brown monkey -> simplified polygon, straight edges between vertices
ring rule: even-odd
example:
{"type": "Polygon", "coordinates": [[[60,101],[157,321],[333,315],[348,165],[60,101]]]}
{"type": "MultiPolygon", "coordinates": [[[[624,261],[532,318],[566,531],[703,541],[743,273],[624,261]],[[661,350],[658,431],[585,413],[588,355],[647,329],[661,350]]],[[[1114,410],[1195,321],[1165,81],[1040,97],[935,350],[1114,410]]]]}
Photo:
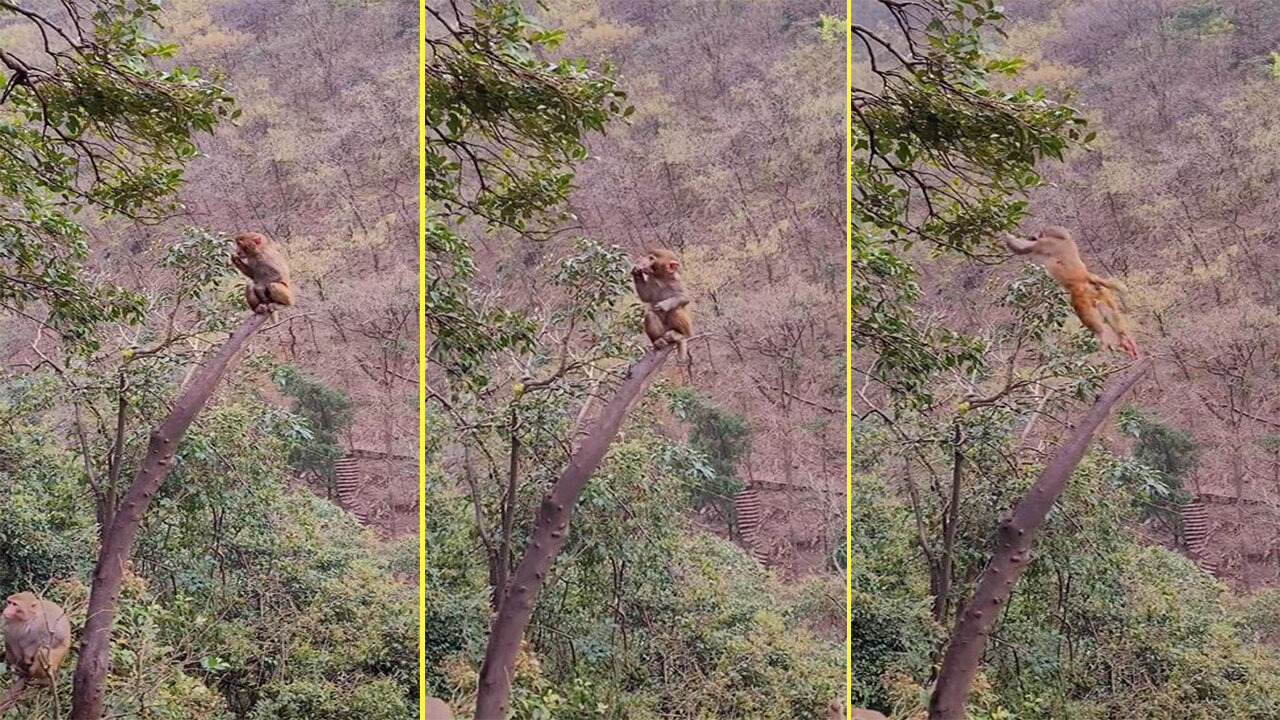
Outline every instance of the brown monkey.
{"type": "Polygon", "coordinates": [[[0,700],[0,712],[16,703],[27,682],[37,685],[52,685],[56,680],[57,672],[70,647],[70,625],[65,612],[57,604],[40,598],[27,591],[9,596],[0,617],[0,624],[5,644],[5,661],[15,674],[16,681],[0,700]]]}
{"type": "Polygon", "coordinates": [[[247,303],[255,313],[264,314],[270,312],[272,303],[284,306],[294,305],[294,298],[290,285],[290,274],[288,262],[275,243],[259,233],[242,233],[233,239],[238,251],[231,256],[232,264],[251,280],[245,291],[247,303]]]}
{"type": "Polygon", "coordinates": [[[857,708],[852,708],[850,713],[847,717],[843,711],[843,702],[839,699],[833,699],[829,704],[827,710],[827,720],[861,720],[887,720],[886,716],[880,713],[875,711],[857,708]]]}
{"type": "Polygon", "coordinates": [[[448,706],[442,701],[434,697],[428,697],[423,708],[423,720],[454,720],[454,716],[448,706]]]}
{"type": "Polygon", "coordinates": [[[645,305],[644,330],[656,348],[662,348],[671,343],[677,343],[679,356],[682,360],[687,357],[686,341],[692,334],[691,315],[687,307],[690,302],[679,276],[680,263],[675,253],[664,249],[655,249],[649,251],[631,270],[638,297],[645,305]]]}
{"type": "Polygon", "coordinates": [[[1116,281],[1090,273],[1081,259],[1078,248],[1069,231],[1059,226],[1045,226],[1035,235],[1024,240],[1007,234],[1004,243],[1016,254],[1032,254],[1041,260],[1049,274],[1069,292],[1071,305],[1079,318],[1099,339],[1103,349],[1111,349],[1118,345],[1132,360],[1139,356],[1135,344],[1127,329],[1125,320],[1115,300],[1112,290],[1124,291],[1123,285],[1116,281]]]}

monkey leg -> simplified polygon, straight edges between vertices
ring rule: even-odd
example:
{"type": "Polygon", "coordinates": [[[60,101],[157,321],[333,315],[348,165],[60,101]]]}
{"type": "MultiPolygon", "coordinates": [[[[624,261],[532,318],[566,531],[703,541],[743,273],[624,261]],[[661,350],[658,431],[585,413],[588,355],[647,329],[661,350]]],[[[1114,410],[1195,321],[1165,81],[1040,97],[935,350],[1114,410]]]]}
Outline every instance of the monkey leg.
{"type": "Polygon", "coordinates": [[[290,306],[294,304],[294,296],[289,286],[282,283],[268,283],[265,287],[264,293],[270,302],[284,306],[290,306]]]}
{"type": "Polygon", "coordinates": [[[250,309],[257,313],[257,309],[261,302],[256,291],[254,284],[251,283],[245,286],[245,298],[250,309]]]}
{"type": "Polygon", "coordinates": [[[667,330],[662,318],[647,305],[645,308],[644,325],[645,332],[655,347],[664,347],[667,343],[664,337],[667,330]]]}
{"type": "Polygon", "coordinates": [[[670,341],[678,344],[678,357],[682,360],[687,359],[688,355],[687,346],[687,339],[692,336],[692,328],[691,315],[685,307],[679,307],[667,313],[665,325],[670,329],[663,335],[670,341]]]}
{"type": "Polygon", "coordinates": [[[1099,301],[1096,305],[1103,319],[1118,339],[1118,345],[1130,359],[1136,359],[1138,355],[1136,345],[1128,331],[1126,322],[1123,314],[1119,309],[1111,292],[1104,288],[1100,288],[1099,295],[1099,301]]]}
{"type": "Polygon", "coordinates": [[[1098,338],[1103,349],[1110,349],[1116,345],[1118,338],[1110,325],[1105,322],[1098,308],[1099,304],[1097,295],[1084,289],[1074,287],[1069,289],[1071,296],[1071,304],[1080,321],[1098,338]]]}
{"type": "Polygon", "coordinates": [[[271,296],[269,284],[258,284],[256,283],[250,286],[254,300],[250,301],[251,309],[257,314],[269,314],[272,310],[271,305],[273,301],[271,296]]]}
{"type": "Polygon", "coordinates": [[[662,338],[664,342],[663,347],[667,344],[673,343],[677,345],[677,352],[680,359],[687,357],[687,336],[674,328],[665,332],[662,338]]]}

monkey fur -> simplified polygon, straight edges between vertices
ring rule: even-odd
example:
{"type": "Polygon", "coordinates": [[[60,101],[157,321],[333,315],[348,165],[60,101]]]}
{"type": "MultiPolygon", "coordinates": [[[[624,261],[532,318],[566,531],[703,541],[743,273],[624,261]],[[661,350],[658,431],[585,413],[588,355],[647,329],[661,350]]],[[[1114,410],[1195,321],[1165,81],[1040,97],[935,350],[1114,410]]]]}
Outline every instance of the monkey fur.
{"type": "Polygon", "coordinates": [[[242,233],[234,238],[237,251],[231,257],[232,263],[251,281],[246,286],[245,295],[250,309],[259,314],[271,312],[271,305],[293,306],[294,297],[290,284],[290,272],[288,263],[284,255],[273,241],[258,233],[242,233]]]}
{"type": "Polygon", "coordinates": [[[857,708],[852,708],[848,717],[844,712],[844,707],[841,699],[833,699],[828,705],[826,715],[827,720],[871,720],[887,720],[886,716],[876,711],[857,708]]]}
{"type": "Polygon", "coordinates": [[[692,334],[692,321],[688,306],[690,302],[679,276],[680,263],[675,253],[664,249],[649,250],[631,270],[638,297],[645,306],[644,326],[646,334],[656,348],[662,348],[672,343],[677,345],[679,357],[683,360],[687,357],[686,341],[692,334]]]}
{"type": "Polygon", "coordinates": [[[424,720],[454,720],[454,716],[447,704],[435,697],[428,697],[423,708],[423,716],[424,720]]]}
{"type": "Polygon", "coordinates": [[[56,680],[58,670],[69,650],[71,633],[69,621],[61,607],[30,592],[21,592],[9,596],[0,617],[0,629],[5,645],[5,661],[15,674],[16,681],[0,699],[0,713],[16,704],[26,685],[52,685],[56,680]]]}
{"type": "Polygon", "coordinates": [[[1096,275],[1088,271],[1081,258],[1076,244],[1069,231],[1059,226],[1047,226],[1040,229],[1036,235],[1023,239],[1007,234],[1004,240],[1005,245],[1016,254],[1031,254],[1043,263],[1048,273],[1068,291],[1072,307],[1082,323],[1097,336],[1103,349],[1112,349],[1118,346],[1132,359],[1139,357],[1136,346],[1128,331],[1125,319],[1116,302],[1112,290],[1124,292],[1124,285],[1114,280],[1096,275]]]}

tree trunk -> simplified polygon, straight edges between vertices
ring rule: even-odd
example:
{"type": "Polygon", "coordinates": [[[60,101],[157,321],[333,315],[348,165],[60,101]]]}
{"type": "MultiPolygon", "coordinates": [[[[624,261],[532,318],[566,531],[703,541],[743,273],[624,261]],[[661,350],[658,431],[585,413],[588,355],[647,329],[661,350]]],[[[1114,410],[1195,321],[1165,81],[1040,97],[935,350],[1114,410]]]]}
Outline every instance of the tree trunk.
{"type": "Polygon", "coordinates": [[[1069,478],[1091,441],[1094,433],[1109,414],[1113,406],[1151,366],[1151,359],[1144,359],[1119,380],[1104,390],[1087,414],[999,528],[995,553],[979,580],[972,599],[959,615],[940,669],[929,707],[928,720],[964,720],[966,701],[982,655],[986,639],[1013,587],[1030,560],[1030,548],[1048,513],[1064,489],[1069,478]]]}
{"type": "Polygon", "coordinates": [[[935,593],[933,612],[935,620],[940,624],[945,623],[949,608],[952,579],[953,557],[958,520],[962,478],[963,451],[962,444],[962,433],[960,423],[957,418],[953,423],[953,466],[950,499],[943,515],[943,546],[937,562],[936,577],[932,583],[935,593]]]}
{"type": "Polygon", "coordinates": [[[649,352],[634,364],[562,475],[543,498],[525,553],[506,588],[493,624],[480,673],[475,720],[503,720],[506,714],[512,678],[522,636],[527,626],[542,583],[566,540],[574,507],[587,482],[603,458],[626,415],[654,373],[671,353],[671,347],[649,352]]]}
{"type": "Polygon", "coordinates": [[[82,635],[82,645],[74,675],[72,720],[97,720],[103,716],[105,703],[105,683],[109,669],[111,630],[122,584],[125,565],[131,552],[136,533],[149,504],[169,472],[179,440],[207,401],[231,361],[248,339],[268,318],[269,314],[255,314],[248,317],[177,399],[170,413],[151,435],[147,451],[133,481],[116,510],[103,540],[90,591],[86,622],[82,635]]]}

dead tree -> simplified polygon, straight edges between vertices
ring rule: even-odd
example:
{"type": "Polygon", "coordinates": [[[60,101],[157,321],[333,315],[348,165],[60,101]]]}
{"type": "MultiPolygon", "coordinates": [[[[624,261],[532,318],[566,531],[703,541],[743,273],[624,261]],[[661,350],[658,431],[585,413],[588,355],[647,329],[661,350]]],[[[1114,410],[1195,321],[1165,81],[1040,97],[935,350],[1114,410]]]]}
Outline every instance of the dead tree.
{"type": "Polygon", "coordinates": [[[561,476],[544,495],[525,553],[503,593],[493,624],[480,673],[475,719],[480,720],[501,720],[505,717],[515,665],[521,641],[543,581],[566,541],[573,510],[586,484],[606,453],[627,414],[652,376],[672,351],[669,347],[650,351],[630,368],[626,377],[561,476]]]}
{"type": "Polygon", "coordinates": [[[102,545],[92,581],[82,645],[74,674],[72,720],[99,720],[104,712],[106,679],[109,669],[111,631],[123,581],[125,565],[131,552],[137,531],[149,505],[171,469],[176,449],[182,437],[198,413],[205,405],[230,363],[251,335],[261,327],[269,314],[252,314],[232,335],[208,364],[202,368],[178,398],[168,416],[151,434],[147,451],[132,482],[102,535],[102,545]]]}
{"type": "Polygon", "coordinates": [[[1074,430],[999,528],[993,556],[980,578],[971,600],[959,615],[941,666],[929,706],[928,720],[964,720],[966,701],[983,653],[986,639],[1018,579],[1031,559],[1030,549],[1050,510],[1061,494],[1098,428],[1110,413],[1114,405],[1150,367],[1151,359],[1144,359],[1119,380],[1104,390],[1081,422],[1074,430]]]}

